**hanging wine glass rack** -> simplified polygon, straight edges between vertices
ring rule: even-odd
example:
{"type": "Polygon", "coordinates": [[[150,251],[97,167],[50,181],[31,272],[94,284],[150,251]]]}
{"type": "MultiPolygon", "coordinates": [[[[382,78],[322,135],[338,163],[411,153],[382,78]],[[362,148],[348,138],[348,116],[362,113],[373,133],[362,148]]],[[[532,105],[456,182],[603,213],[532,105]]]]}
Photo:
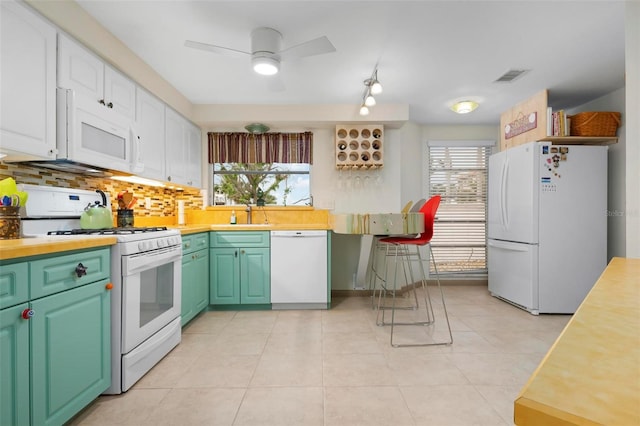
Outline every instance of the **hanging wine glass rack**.
{"type": "Polygon", "coordinates": [[[369,169],[382,168],[384,160],[383,151],[383,126],[378,124],[372,125],[337,125],[335,134],[336,160],[336,169],[369,169]]]}

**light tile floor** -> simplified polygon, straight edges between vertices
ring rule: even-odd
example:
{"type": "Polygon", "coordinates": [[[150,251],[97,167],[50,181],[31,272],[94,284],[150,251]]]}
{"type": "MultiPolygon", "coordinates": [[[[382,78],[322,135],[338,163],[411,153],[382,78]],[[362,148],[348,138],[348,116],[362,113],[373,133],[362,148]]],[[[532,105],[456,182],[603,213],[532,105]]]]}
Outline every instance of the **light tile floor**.
{"type": "MultiPolygon", "coordinates": [[[[332,310],[203,312],[183,329],[182,342],[128,392],[118,396],[101,396],[71,421],[71,425],[297,425],[349,426],[354,425],[513,425],[513,400],[571,317],[567,315],[532,315],[490,296],[485,286],[445,286],[444,291],[455,342],[450,346],[411,348],[392,348],[389,343],[389,326],[376,326],[376,314],[368,297],[334,298],[332,310]]],[[[396,328],[399,338],[413,339],[426,336],[424,327],[396,328]]],[[[434,298],[437,325],[445,325],[442,307],[434,298]]],[[[440,328],[434,335],[445,336],[440,328]]]]}

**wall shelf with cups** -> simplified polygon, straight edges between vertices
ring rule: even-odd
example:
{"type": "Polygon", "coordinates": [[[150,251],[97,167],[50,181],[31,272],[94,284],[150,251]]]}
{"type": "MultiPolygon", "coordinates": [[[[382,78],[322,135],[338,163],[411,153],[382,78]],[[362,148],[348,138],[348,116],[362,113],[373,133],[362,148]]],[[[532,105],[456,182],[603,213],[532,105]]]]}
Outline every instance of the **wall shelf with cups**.
{"type": "Polygon", "coordinates": [[[366,170],[380,168],[384,165],[383,144],[383,125],[379,124],[373,125],[336,125],[335,143],[336,149],[336,168],[341,170],[344,169],[362,169],[366,170]]]}

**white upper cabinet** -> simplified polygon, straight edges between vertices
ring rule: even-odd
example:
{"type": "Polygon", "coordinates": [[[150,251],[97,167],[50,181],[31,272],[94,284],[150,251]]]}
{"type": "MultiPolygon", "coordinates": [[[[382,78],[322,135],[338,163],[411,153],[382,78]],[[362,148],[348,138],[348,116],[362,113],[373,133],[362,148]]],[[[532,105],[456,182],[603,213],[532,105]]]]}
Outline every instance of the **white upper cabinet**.
{"type": "Polygon", "coordinates": [[[201,175],[201,130],[167,106],[165,114],[166,121],[165,124],[166,170],[167,176],[165,180],[180,185],[186,185],[192,187],[200,187],[202,182],[201,175]]]}
{"type": "Polygon", "coordinates": [[[5,159],[54,159],[56,155],[56,125],[55,118],[56,96],[56,29],[30,9],[16,2],[2,0],[0,6],[0,152],[9,156],[5,159]]]}
{"type": "Polygon", "coordinates": [[[187,177],[187,185],[198,188],[202,187],[202,181],[201,176],[202,172],[201,168],[202,160],[202,151],[201,130],[196,126],[191,123],[187,123],[188,143],[188,148],[187,169],[186,173],[187,177]]]}
{"type": "Polygon", "coordinates": [[[136,120],[135,129],[138,135],[142,161],[144,164],[144,170],[140,175],[147,178],[160,180],[162,181],[166,180],[165,165],[165,107],[164,103],[138,86],[136,96],[136,120]]]}
{"type": "Polygon", "coordinates": [[[67,89],[72,89],[79,95],[83,95],[133,121],[135,117],[136,104],[135,99],[135,83],[103,61],[84,47],[67,36],[59,33],[58,40],[58,86],[67,89]]]}

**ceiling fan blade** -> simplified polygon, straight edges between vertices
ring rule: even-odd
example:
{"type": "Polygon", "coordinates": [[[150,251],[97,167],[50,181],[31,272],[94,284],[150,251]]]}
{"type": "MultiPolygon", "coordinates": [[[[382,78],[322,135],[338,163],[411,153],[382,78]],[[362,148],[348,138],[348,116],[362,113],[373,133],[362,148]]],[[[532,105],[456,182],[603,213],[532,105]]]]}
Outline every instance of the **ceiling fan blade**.
{"type": "Polygon", "coordinates": [[[283,59],[288,58],[298,58],[334,52],[336,49],[326,36],[324,36],[293,46],[292,46],[279,52],[279,53],[283,59]]]}
{"type": "Polygon", "coordinates": [[[184,44],[187,47],[208,51],[215,53],[224,55],[229,56],[244,57],[251,54],[250,52],[246,52],[230,48],[213,45],[194,41],[186,40],[184,44]]]}

